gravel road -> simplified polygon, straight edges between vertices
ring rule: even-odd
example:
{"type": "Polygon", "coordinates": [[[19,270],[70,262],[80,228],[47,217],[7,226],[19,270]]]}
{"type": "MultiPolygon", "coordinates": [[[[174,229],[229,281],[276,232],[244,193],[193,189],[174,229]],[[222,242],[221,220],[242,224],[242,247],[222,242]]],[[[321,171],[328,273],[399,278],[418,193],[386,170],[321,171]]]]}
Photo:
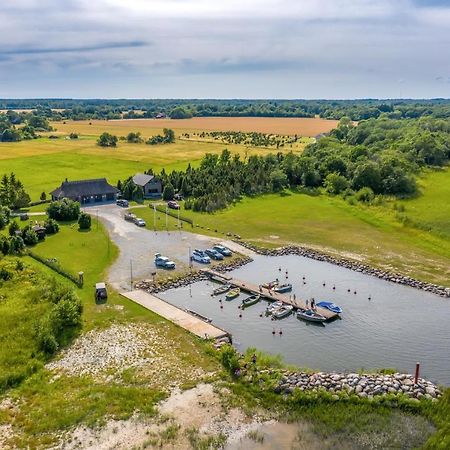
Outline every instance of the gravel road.
{"type": "MultiPolygon", "coordinates": [[[[157,232],[139,227],[132,223],[124,220],[123,216],[126,209],[111,204],[85,208],[86,212],[98,217],[106,226],[112,240],[118,247],[120,252],[118,257],[109,270],[109,283],[120,291],[130,290],[131,270],[134,281],[152,278],[151,274],[155,271],[154,260],[154,253],[160,253],[172,259],[177,265],[177,269],[187,269],[189,265],[189,247],[204,249],[222,241],[227,246],[227,241],[183,231],[173,231],[169,232],[161,231],[157,232]]],[[[156,272],[165,272],[162,268],[156,272]]],[[[139,215],[138,208],[135,214],[139,215]]],[[[241,251],[246,252],[242,246],[241,251]]],[[[232,249],[236,249],[235,243],[232,249]]]]}

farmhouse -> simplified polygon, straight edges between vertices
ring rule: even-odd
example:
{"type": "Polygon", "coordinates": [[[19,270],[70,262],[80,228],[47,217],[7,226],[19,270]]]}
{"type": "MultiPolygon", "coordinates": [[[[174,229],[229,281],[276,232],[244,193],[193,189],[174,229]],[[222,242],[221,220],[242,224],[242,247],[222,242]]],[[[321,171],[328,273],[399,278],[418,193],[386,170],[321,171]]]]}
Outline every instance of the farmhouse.
{"type": "Polygon", "coordinates": [[[66,198],[82,203],[80,204],[96,203],[115,200],[119,191],[116,187],[110,185],[105,178],[96,179],[73,181],[66,181],[62,183],[60,187],[51,192],[52,200],[56,200],[66,198]]]}
{"type": "Polygon", "coordinates": [[[149,197],[159,197],[162,192],[162,186],[161,181],[156,178],[152,175],[143,174],[139,173],[133,176],[133,181],[136,185],[141,187],[144,193],[144,197],[148,198],[149,197]]]}

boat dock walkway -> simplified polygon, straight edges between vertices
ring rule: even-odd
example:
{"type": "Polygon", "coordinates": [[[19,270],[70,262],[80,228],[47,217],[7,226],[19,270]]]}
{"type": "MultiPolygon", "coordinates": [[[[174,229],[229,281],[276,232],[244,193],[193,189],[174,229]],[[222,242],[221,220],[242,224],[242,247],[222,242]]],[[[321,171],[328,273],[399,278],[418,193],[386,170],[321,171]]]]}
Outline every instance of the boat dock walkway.
{"type": "MultiPolygon", "coordinates": [[[[293,297],[270,290],[261,286],[255,285],[249,282],[243,281],[210,269],[201,269],[206,273],[214,280],[223,280],[223,283],[227,283],[251,294],[258,294],[263,298],[272,302],[275,301],[280,301],[286,304],[291,305],[295,308],[309,309],[308,308],[305,301],[299,298],[293,299],[293,297]]],[[[338,314],[324,308],[316,307],[316,311],[320,314],[324,316],[328,321],[338,317],[338,314]]]]}
{"type": "Polygon", "coordinates": [[[151,294],[141,290],[136,290],[129,292],[122,292],[121,295],[168,320],[196,335],[201,338],[215,339],[228,338],[231,340],[231,335],[227,332],[171,304],[151,294]]]}

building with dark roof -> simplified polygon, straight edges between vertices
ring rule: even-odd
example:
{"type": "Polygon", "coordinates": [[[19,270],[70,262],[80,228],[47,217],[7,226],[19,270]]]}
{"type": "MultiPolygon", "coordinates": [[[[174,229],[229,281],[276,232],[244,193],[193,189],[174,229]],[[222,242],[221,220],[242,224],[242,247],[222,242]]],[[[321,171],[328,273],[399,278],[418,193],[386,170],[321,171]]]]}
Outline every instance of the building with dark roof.
{"type": "Polygon", "coordinates": [[[80,204],[98,203],[116,200],[119,190],[115,187],[110,185],[105,178],[101,178],[97,179],[72,181],[66,181],[61,184],[61,186],[50,193],[53,201],[65,198],[80,202],[80,204]]]}
{"type": "Polygon", "coordinates": [[[160,180],[156,178],[152,175],[138,173],[133,176],[133,181],[136,185],[141,187],[143,190],[145,198],[153,197],[157,197],[161,196],[162,190],[162,185],[160,180]]]}

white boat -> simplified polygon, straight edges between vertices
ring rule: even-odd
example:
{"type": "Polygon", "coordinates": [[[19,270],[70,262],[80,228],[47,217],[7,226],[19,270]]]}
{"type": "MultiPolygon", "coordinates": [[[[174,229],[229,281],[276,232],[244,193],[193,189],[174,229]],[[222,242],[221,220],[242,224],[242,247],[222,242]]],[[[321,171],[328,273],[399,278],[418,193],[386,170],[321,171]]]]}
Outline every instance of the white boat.
{"type": "Polygon", "coordinates": [[[277,319],[280,319],[285,317],[291,314],[293,310],[293,306],[291,305],[283,305],[283,306],[278,309],[277,309],[272,312],[272,316],[277,319]]]}
{"type": "Polygon", "coordinates": [[[275,311],[282,307],[284,302],[278,301],[275,302],[271,303],[266,307],[266,312],[269,316],[270,315],[275,311]]]}

